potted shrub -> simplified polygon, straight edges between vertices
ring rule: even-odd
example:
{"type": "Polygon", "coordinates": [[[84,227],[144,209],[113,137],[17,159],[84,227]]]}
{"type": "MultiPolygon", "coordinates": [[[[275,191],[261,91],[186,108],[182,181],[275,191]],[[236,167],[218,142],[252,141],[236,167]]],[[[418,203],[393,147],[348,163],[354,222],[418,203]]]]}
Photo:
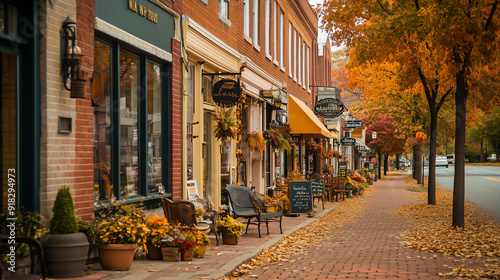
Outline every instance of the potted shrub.
{"type": "Polygon", "coordinates": [[[159,215],[148,218],[146,221],[146,224],[149,230],[150,230],[146,244],[147,250],[147,258],[153,260],[162,260],[162,255],[160,247],[161,244],[160,239],[167,235],[167,228],[169,225],[168,220],[163,216],[157,216],[159,215]]]}
{"type": "Polygon", "coordinates": [[[216,227],[221,230],[222,234],[223,244],[233,245],[237,245],[238,240],[241,236],[241,232],[244,228],[244,225],[233,218],[231,216],[227,215],[227,216],[221,218],[216,221],[216,227]]]}
{"type": "Polygon", "coordinates": [[[64,187],[58,190],[52,211],[53,215],[50,221],[50,234],[45,235],[42,242],[44,249],[46,263],[50,277],[59,278],[66,278],[83,276],[85,265],[87,259],[89,247],[89,243],[86,235],[78,230],[78,223],[74,212],[75,210],[73,200],[70,191],[68,187],[64,187]]]}
{"type": "Polygon", "coordinates": [[[147,252],[146,242],[149,230],[146,225],[142,210],[137,205],[131,204],[118,206],[115,213],[108,215],[101,214],[99,221],[97,223],[97,229],[95,238],[102,268],[108,270],[129,270],[132,264],[136,248],[140,246],[147,252]]]}
{"type": "Polygon", "coordinates": [[[208,237],[208,235],[200,231],[198,231],[195,233],[196,241],[196,248],[194,253],[194,257],[197,258],[203,258],[205,255],[207,246],[210,244],[210,240],[208,237]]]}

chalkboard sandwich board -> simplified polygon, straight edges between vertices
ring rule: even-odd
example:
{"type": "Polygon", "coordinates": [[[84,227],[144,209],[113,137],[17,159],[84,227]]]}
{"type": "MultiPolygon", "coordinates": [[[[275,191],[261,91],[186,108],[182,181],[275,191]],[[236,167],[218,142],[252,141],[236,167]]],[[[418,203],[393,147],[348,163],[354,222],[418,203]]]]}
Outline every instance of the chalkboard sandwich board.
{"type": "Polygon", "coordinates": [[[324,179],[320,178],[311,178],[310,181],[311,181],[311,185],[312,193],[313,197],[323,196],[324,194],[325,189],[324,184],[324,179]]]}
{"type": "Polygon", "coordinates": [[[312,200],[312,196],[311,181],[296,181],[294,182],[289,182],[289,190],[290,210],[290,214],[307,213],[313,209],[312,200]]]}

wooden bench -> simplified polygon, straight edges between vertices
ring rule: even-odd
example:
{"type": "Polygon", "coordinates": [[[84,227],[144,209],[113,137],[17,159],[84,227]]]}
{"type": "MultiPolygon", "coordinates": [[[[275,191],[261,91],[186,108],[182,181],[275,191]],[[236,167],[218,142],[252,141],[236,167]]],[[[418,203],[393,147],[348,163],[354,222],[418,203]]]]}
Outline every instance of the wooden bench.
{"type": "Polygon", "coordinates": [[[262,222],[266,223],[267,230],[267,234],[269,234],[269,230],[268,226],[269,222],[279,222],[280,228],[280,233],[282,233],[282,216],[283,212],[281,211],[263,213],[259,212],[261,210],[255,208],[252,202],[251,192],[250,188],[238,185],[230,184],[225,188],[228,194],[231,210],[234,218],[242,217],[247,219],[247,224],[245,233],[247,233],[248,229],[250,223],[257,225],[258,229],[259,237],[261,237],[260,226],[262,222]],[[255,218],[257,222],[252,222],[250,221],[255,218]]]}

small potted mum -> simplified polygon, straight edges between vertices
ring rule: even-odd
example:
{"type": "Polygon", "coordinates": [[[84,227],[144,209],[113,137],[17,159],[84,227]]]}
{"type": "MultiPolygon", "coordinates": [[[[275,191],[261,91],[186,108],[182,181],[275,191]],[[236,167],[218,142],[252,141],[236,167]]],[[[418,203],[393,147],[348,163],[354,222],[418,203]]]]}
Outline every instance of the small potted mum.
{"type": "Polygon", "coordinates": [[[179,242],[179,250],[181,253],[181,260],[184,261],[188,261],[193,260],[196,243],[196,239],[195,234],[191,231],[186,231],[188,232],[183,232],[182,235],[184,237],[183,240],[179,242]]]}
{"type": "Polygon", "coordinates": [[[118,206],[116,212],[107,215],[103,215],[98,219],[96,237],[96,241],[100,259],[101,265],[105,270],[129,270],[132,264],[136,248],[140,246],[147,252],[146,242],[148,237],[149,230],[145,222],[143,210],[136,205],[131,204],[118,206]]]}
{"type": "Polygon", "coordinates": [[[194,257],[197,258],[203,258],[205,255],[207,246],[210,244],[210,239],[209,239],[207,234],[200,232],[202,231],[198,231],[195,233],[196,241],[196,248],[194,253],[194,257]]]}
{"type": "Polygon", "coordinates": [[[231,216],[227,215],[227,216],[221,218],[216,221],[216,227],[221,230],[222,234],[223,244],[233,245],[237,245],[238,240],[241,236],[241,232],[244,228],[244,225],[233,218],[231,216]]]}
{"type": "Polygon", "coordinates": [[[184,241],[184,237],[181,232],[179,228],[170,225],[166,227],[167,235],[160,239],[160,243],[162,255],[164,261],[181,261],[181,252],[179,248],[180,242],[184,241]]]}
{"type": "Polygon", "coordinates": [[[157,216],[159,215],[148,218],[146,221],[146,224],[149,230],[149,235],[146,243],[147,249],[147,258],[153,260],[162,260],[162,255],[160,247],[162,246],[160,241],[163,237],[167,235],[167,228],[169,225],[168,220],[163,216],[157,216]]]}

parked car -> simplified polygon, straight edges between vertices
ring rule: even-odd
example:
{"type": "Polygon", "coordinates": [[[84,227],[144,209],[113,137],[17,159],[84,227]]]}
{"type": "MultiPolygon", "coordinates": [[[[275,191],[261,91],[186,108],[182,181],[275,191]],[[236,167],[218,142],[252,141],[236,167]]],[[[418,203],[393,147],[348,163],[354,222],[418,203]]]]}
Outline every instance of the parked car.
{"type": "Polygon", "coordinates": [[[455,164],[455,156],[454,154],[450,154],[446,156],[448,157],[447,158],[448,164],[455,164]]]}
{"type": "Polygon", "coordinates": [[[487,160],[490,161],[496,161],[497,159],[497,158],[496,154],[492,154],[488,156],[487,160]]]}
{"type": "Polygon", "coordinates": [[[436,157],[436,167],[439,166],[446,166],[447,169],[448,167],[449,166],[447,157],[439,156],[441,157],[436,157]]]}

